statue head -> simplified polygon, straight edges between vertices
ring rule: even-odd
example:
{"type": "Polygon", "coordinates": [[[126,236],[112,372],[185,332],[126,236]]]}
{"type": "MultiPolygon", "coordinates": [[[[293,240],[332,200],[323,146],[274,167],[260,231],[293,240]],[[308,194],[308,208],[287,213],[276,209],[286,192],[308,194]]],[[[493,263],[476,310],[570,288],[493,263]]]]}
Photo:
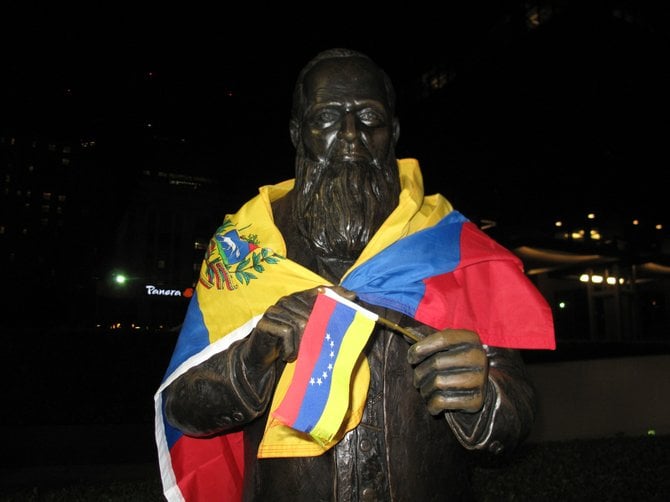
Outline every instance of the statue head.
{"type": "Polygon", "coordinates": [[[352,259],[359,255],[371,237],[397,205],[400,187],[395,148],[399,132],[398,120],[395,114],[395,94],[392,83],[384,71],[364,54],[346,49],[332,49],[319,54],[307,64],[299,74],[294,92],[290,130],[292,142],[296,148],[296,175],[294,217],[300,231],[307,239],[315,252],[328,257],[352,259]]]}

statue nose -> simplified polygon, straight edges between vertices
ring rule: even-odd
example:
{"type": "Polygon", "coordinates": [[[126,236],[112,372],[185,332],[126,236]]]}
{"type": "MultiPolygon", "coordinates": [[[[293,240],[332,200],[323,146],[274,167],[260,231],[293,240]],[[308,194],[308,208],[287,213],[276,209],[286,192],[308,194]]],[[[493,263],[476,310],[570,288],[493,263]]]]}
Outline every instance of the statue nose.
{"type": "Polygon", "coordinates": [[[340,138],[348,142],[352,142],[357,138],[357,134],[356,119],[353,113],[346,113],[342,121],[339,133],[340,138]]]}

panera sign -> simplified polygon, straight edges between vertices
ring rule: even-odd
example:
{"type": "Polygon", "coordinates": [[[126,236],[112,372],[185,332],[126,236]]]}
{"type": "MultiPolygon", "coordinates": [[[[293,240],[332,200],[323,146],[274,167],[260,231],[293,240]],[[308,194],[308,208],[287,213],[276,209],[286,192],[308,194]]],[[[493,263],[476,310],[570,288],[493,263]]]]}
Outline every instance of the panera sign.
{"type": "Polygon", "coordinates": [[[181,296],[189,298],[193,295],[193,288],[187,288],[183,291],[175,289],[168,289],[158,288],[152,285],[145,285],[146,293],[149,296],[162,296],[181,297],[181,296]]]}

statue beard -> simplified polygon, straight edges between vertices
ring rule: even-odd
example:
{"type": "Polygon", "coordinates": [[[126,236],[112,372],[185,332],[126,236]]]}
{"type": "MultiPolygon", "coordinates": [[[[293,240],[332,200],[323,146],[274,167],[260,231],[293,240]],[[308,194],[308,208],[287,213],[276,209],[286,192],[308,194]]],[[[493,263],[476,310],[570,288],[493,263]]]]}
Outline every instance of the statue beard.
{"type": "Polygon", "coordinates": [[[293,216],[299,231],[309,242],[314,252],[330,258],[354,259],[358,257],[371,238],[398,203],[400,186],[397,164],[393,150],[384,163],[364,161],[311,161],[298,151],[293,216]]]}

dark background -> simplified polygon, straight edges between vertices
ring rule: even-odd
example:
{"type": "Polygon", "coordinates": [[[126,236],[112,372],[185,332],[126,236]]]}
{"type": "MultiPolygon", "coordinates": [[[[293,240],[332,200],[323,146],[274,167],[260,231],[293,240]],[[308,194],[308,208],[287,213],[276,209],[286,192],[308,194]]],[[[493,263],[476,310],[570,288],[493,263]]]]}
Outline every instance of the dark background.
{"type": "MultiPolygon", "coordinates": [[[[242,5],[189,2],[181,5],[110,2],[101,5],[59,2],[4,4],[0,16],[0,133],[63,139],[89,137],[98,140],[100,162],[87,177],[96,182],[82,187],[96,203],[98,230],[82,225],[82,231],[101,236],[127,205],[136,171],[162,137],[167,145],[183,140],[189,153],[184,169],[218,179],[225,186],[220,199],[212,200],[212,232],[225,212],[233,212],[261,186],[293,177],[293,154],[288,132],[291,92],[298,70],[318,51],[338,45],[365,51],[387,70],[398,90],[401,132],[397,155],[420,159],[428,193],[442,192],[466,216],[496,220],[503,239],[508,229],[549,229],[556,218],[580,218],[593,210],[606,221],[651,218],[668,226],[667,193],[669,86],[669,24],[663,1],[566,1],[367,4],[358,3],[242,5]],[[443,75],[447,83],[437,91],[427,85],[429,75],[443,75]]],[[[5,361],[0,376],[7,383],[1,426],[14,440],[0,466],[70,462],[78,464],[153,460],[153,396],[166,368],[177,335],[93,336],[89,333],[22,332],[14,327],[1,332],[5,361]],[[71,433],[95,446],[69,444],[63,428],[44,443],[34,428],[44,423],[61,427],[140,423],[142,433],[111,448],[72,428],[71,433]]],[[[40,302],[14,304],[14,283],[2,285],[10,293],[3,306],[46,326],[51,322],[40,302]]],[[[25,284],[31,287],[42,270],[25,270],[25,284]]],[[[61,299],[76,310],[86,299],[61,299]]]]}
{"type": "MultiPolygon", "coordinates": [[[[406,1],[397,6],[341,3],[326,4],[318,13],[307,7],[190,4],[176,8],[158,4],[111,4],[104,6],[21,6],[17,15],[3,15],[4,71],[1,86],[6,118],[28,130],[87,130],[127,144],[125,156],[141,150],[147,122],[160,134],[185,137],[225,180],[234,180],[231,211],[260,185],[292,177],[292,154],[287,127],[292,85],[301,66],[319,50],[339,45],[366,51],[386,69],[398,87],[401,134],[398,155],[417,157],[424,168],[428,192],[441,191],[465,213],[511,222],[526,220],[530,223],[594,210],[611,217],[668,216],[664,206],[668,96],[668,16],[660,1],[563,2],[449,2],[438,6],[406,1]],[[421,77],[439,67],[450,78],[443,90],[426,97],[421,77]]],[[[133,169],[132,161],[110,163],[112,170],[133,169]]]]}

